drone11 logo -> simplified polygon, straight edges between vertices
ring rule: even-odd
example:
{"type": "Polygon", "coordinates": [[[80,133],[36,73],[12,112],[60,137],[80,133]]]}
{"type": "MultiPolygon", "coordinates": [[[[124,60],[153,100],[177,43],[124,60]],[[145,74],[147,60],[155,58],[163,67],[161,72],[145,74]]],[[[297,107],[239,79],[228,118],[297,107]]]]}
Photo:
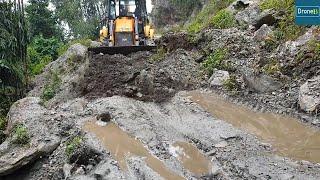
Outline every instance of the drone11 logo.
{"type": "Polygon", "coordinates": [[[296,0],[296,7],[295,11],[296,15],[296,24],[301,25],[320,25],[320,0],[296,0]]]}

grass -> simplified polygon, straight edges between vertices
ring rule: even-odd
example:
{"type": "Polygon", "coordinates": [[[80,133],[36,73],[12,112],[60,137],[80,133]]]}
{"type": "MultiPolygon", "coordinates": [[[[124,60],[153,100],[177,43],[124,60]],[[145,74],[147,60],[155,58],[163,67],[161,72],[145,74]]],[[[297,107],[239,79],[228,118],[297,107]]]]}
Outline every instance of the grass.
{"type": "Polygon", "coordinates": [[[79,147],[83,140],[82,137],[78,136],[77,136],[72,139],[68,141],[67,140],[66,149],[66,153],[68,156],[69,157],[73,154],[75,150],[79,147]]]}
{"type": "Polygon", "coordinates": [[[269,62],[271,63],[266,64],[262,69],[266,74],[270,75],[274,75],[278,72],[281,72],[280,64],[279,63],[276,59],[273,59],[269,62]]]}
{"type": "Polygon", "coordinates": [[[277,40],[282,41],[294,40],[304,33],[306,28],[302,26],[299,26],[295,24],[295,16],[294,18],[295,11],[294,0],[264,0],[260,5],[261,10],[274,9],[277,11],[281,11],[285,12],[285,13],[282,19],[277,23],[276,28],[274,34],[277,40]]]}
{"type": "Polygon", "coordinates": [[[165,57],[167,52],[165,48],[161,47],[159,48],[158,48],[156,53],[151,56],[150,61],[153,62],[157,62],[163,60],[165,57]]]}
{"type": "Polygon", "coordinates": [[[233,75],[231,75],[229,79],[224,81],[223,83],[223,87],[229,91],[237,91],[239,89],[239,85],[237,81],[235,76],[233,75]]]}
{"type": "Polygon", "coordinates": [[[37,75],[43,72],[43,70],[47,64],[49,64],[52,60],[51,56],[47,55],[48,56],[44,56],[43,59],[42,57],[39,63],[34,63],[30,64],[30,68],[32,76],[33,75],[37,75]]]}
{"type": "Polygon", "coordinates": [[[58,91],[60,87],[61,83],[61,79],[59,77],[57,73],[53,72],[50,73],[50,79],[49,77],[48,82],[45,86],[42,93],[41,98],[44,102],[48,101],[54,97],[58,91]]]}
{"type": "Polygon", "coordinates": [[[30,140],[30,139],[26,126],[22,124],[18,124],[17,126],[16,124],[12,132],[13,134],[13,138],[12,142],[15,144],[22,144],[20,145],[27,144],[30,140]]]}
{"type": "Polygon", "coordinates": [[[236,25],[236,21],[234,15],[230,12],[228,10],[222,9],[224,10],[220,10],[215,16],[214,15],[210,21],[210,25],[214,27],[215,28],[223,29],[227,29],[235,26],[236,25]]]}
{"type": "Polygon", "coordinates": [[[318,60],[319,62],[320,58],[320,41],[315,40],[311,40],[308,44],[308,50],[314,54],[314,56],[313,60],[318,60]]]}
{"type": "Polygon", "coordinates": [[[5,129],[7,125],[7,119],[5,117],[1,117],[0,115],[0,131],[6,130],[5,129]]]}
{"type": "Polygon", "coordinates": [[[1,117],[0,115],[0,145],[3,141],[4,142],[6,136],[5,135],[3,131],[6,129],[7,123],[7,119],[5,117],[1,117]]]}
{"type": "Polygon", "coordinates": [[[193,34],[200,32],[201,30],[210,26],[211,20],[220,10],[224,9],[230,5],[235,0],[211,0],[210,3],[205,6],[202,11],[200,11],[197,15],[186,28],[188,32],[188,33],[193,34]]]}
{"type": "Polygon", "coordinates": [[[227,53],[228,53],[227,49],[219,48],[221,49],[217,49],[215,52],[211,53],[201,65],[204,70],[211,76],[214,72],[215,69],[224,69],[226,68],[226,64],[223,62],[226,58],[227,53]]]}

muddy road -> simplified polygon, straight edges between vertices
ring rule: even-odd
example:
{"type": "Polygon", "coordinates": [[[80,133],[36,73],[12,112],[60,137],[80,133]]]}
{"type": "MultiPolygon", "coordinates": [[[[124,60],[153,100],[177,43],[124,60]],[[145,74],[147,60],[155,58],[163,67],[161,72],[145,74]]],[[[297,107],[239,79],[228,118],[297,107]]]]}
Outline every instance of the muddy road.
{"type": "Polygon", "coordinates": [[[94,112],[98,113],[105,109],[109,109],[114,116],[113,122],[100,127],[94,118],[85,120],[81,125],[82,129],[91,137],[96,138],[118,163],[121,170],[127,179],[135,178],[156,179],[279,179],[320,179],[318,162],[319,148],[319,132],[305,127],[295,120],[271,114],[258,113],[231,103],[214,94],[197,91],[190,92],[180,92],[168,102],[162,103],[145,102],[117,96],[95,100],[86,106],[94,112]],[[278,120],[285,124],[277,124],[278,120]],[[290,122],[292,125],[284,126],[290,122]],[[292,131],[296,131],[295,135],[292,131]],[[138,158],[142,158],[142,162],[138,158]]]}

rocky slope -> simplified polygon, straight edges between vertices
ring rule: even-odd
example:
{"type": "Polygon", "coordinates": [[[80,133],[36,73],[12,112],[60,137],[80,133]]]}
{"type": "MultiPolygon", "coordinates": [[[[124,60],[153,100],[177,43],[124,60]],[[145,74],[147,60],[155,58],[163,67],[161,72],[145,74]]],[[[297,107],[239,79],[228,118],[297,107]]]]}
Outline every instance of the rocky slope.
{"type": "Polygon", "coordinates": [[[88,54],[87,48],[79,44],[74,45],[61,57],[47,66],[43,73],[35,78],[33,90],[26,97],[13,105],[8,115],[7,139],[0,145],[0,176],[4,179],[161,179],[161,175],[148,166],[141,157],[131,157],[126,159],[128,170],[121,169],[111,152],[103,146],[97,137],[83,129],[84,124],[102,114],[109,113],[112,121],[124,131],[141,142],[151,154],[163,162],[167,168],[176,174],[187,179],[320,179],[320,169],[319,164],[276,156],[272,147],[261,142],[258,138],[208,114],[198,105],[189,99],[183,90],[208,89],[225,96],[239,104],[245,105],[257,111],[271,111],[298,117],[307,125],[320,125],[318,112],[320,107],[319,92],[320,83],[319,76],[319,59],[309,59],[314,56],[309,50],[309,43],[314,40],[319,41],[319,29],[311,26],[296,40],[284,42],[271,49],[266,46],[268,37],[274,30],[273,24],[277,16],[271,11],[261,11],[257,1],[244,1],[238,0],[228,8],[244,26],[227,29],[206,29],[195,35],[192,40],[186,32],[168,34],[162,37],[158,43],[161,48],[158,52],[138,52],[127,56],[119,55],[88,54]],[[173,144],[178,141],[192,143],[212,162],[212,169],[207,174],[195,175],[188,170],[170,150],[173,144]],[[219,49],[228,49],[224,62],[229,66],[215,70],[211,77],[205,75],[201,63],[219,49]],[[271,65],[282,69],[271,74],[263,69],[271,65]],[[232,88],[225,83],[234,77],[232,88]],[[273,64],[272,59],[278,59],[279,63],[273,64]],[[242,8],[238,8],[239,2],[242,8]]]}

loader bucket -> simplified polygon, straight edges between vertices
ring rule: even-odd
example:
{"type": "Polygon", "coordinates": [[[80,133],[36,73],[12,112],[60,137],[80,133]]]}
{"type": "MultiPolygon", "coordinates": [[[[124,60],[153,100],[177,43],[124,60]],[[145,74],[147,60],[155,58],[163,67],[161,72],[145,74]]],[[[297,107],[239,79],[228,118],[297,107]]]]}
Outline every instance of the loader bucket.
{"type": "Polygon", "coordinates": [[[104,47],[100,47],[88,48],[89,53],[90,52],[93,52],[94,54],[98,54],[100,53],[112,55],[116,54],[120,54],[127,55],[135,52],[142,51],[150,51],[157,48],[155,47],[157,46],[116,46],[112,47],[102,46],[104,47]]]}

